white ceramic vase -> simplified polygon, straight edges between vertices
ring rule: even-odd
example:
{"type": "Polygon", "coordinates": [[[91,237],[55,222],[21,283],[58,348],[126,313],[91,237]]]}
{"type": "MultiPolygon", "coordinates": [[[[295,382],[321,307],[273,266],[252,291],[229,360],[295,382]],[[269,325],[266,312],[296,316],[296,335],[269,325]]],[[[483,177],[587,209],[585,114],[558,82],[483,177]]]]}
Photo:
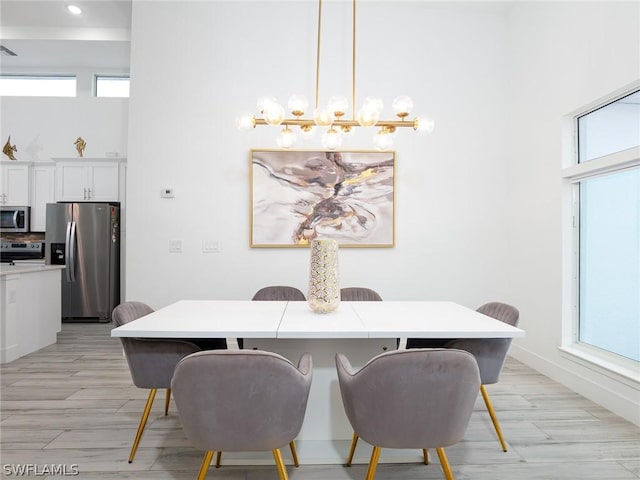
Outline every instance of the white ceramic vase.
{"type": "Polygon", "coordinates": [[[311,243],[310,274],[309,280],[308,303],[311,309],[317,313],[327,313],[335,310],[340,305],[340,294],[338,260],[338,244],[335,240],[325,239],[314,239],[311,243]]]}

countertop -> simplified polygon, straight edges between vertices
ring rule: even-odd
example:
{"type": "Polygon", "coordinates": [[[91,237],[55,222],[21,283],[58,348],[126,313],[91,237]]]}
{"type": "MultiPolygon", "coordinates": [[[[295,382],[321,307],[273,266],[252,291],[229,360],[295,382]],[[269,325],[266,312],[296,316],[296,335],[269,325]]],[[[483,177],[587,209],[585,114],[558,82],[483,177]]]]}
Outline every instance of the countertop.
{"type": "Polygon", "coordinates": [[[15,274],[35,273],[40,272],[52,270],[60,270],[66,267],[63,265],[50,265],[30,264],[28,263],[12,265],[7,263],[2,263],[4,264],[0,264],[0,276],[15,274]]]}

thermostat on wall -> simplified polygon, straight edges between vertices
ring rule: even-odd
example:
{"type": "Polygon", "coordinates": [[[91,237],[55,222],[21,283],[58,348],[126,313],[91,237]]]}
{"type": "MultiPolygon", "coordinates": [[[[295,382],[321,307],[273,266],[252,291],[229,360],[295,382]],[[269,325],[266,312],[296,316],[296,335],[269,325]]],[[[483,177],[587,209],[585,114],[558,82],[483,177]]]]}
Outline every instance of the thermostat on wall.
{"type": "Polygon", "coordinates": [[[161,191],[161,197],[164,198],[173,198],[174,196],[174,190],[171,188],[163,188],[161,191]]]}

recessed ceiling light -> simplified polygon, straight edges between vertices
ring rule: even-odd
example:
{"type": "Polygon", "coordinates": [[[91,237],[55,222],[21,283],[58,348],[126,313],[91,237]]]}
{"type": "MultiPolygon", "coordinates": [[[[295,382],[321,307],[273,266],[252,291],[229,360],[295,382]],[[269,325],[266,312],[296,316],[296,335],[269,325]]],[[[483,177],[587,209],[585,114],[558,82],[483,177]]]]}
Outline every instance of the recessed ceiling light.
{"type": "Polygon", "coordinates": [[[66,7],[69,12],[75,15],[79,15],[82,13],[82,9],[80,7],[71,4],[66,7]]]}

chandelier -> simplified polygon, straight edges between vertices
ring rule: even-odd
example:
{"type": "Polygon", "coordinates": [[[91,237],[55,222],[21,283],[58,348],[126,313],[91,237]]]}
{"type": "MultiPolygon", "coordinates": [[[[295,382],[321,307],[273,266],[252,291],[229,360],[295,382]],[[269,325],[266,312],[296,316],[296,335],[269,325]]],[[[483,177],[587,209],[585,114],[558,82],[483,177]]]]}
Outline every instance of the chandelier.
{"type": "Polygon", "coordinates": [[[273,97],[259,98],[257,104],[259,115],[247,114],[237,119],[238,129],[247,130],[260,125],[283,126],[277,139],[277,143],[280,148],[287,149],[294,147],[296,143],[296,126],[304,136],[311,134],[316,127],[325,129],[322,138],[322,146],[329,151],[341,147],[343,135],[349,134],[356,127],[372,128],[376,130],[373,140],[374,146],[379,150],[389,150],[393,144],[393,134],[399,128],[411,128],[417,132],[431,133],[434,127],[434,121],[428,117],[418,116],[410,119],[413,102],[408,96],[402,95],[395,98],[392,103],[392,108],[397,118],[387,120],[381,119],[383,104],[381,98],[371,97],[365,98],[362,107],[356,111],[356,90],[355,86],[356,70],[356,0],[353,0],[352,33],[352,119],[345,118],[350,105],[346,97],[338,96],[331,97],[326,106],[319,106],[320,47],[321,41],[322,0],[318,1],[318,32],[316,66],[315,107],[312,117],[304,117],[310,104],[303,95],[291,95],[287,104],[291,117],[287,117],[283,106],[273,97]]]}

